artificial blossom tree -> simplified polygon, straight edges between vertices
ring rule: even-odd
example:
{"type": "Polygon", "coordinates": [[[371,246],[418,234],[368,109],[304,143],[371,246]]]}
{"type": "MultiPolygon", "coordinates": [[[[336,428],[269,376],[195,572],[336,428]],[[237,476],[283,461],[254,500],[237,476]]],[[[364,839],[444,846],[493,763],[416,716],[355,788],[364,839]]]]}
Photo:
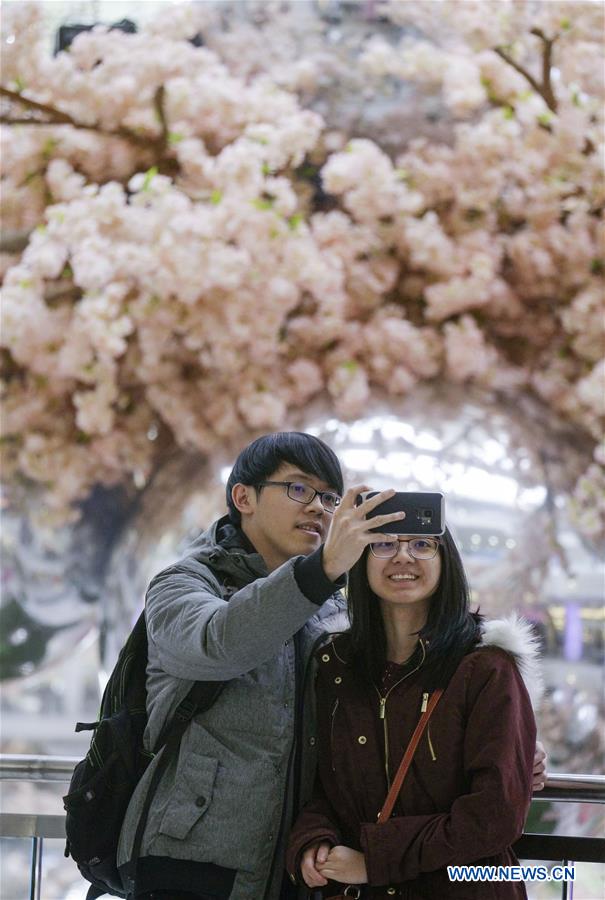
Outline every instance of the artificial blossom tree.
{"type": "Polygon", "coordinates": [[[301,101],[297,86],[312,105],[312,58],[276,68],[269,47],[263,69],[256,58],[246,75],[234,72],[204,3],[174,16],[169,35],[154,27],[133,35],[100,28],[77,37],[68,51],[52,58],[43,51],[39,7],[8,3],[2,26],[3,218],[14,238],[6,242],[3,308],[5,472],[43,484],[47,507],[58,519],[77,515],[75,504],[96,484],[145,483],[159,455],[172,444],[205,452],[249,430],[278,428],[313,397],[326,394],[338,416],[357,416],[378,389],[397,397],[432,379],[474,384],[513,397],[529,391],[577,428],[578,440],[597,447],[594,461],[576,486],[575,511],[582,530],[596,538],[603,531],[603,449],[597,446],[605,413],[602,298],[603,254],[601,4],[516,2],[410,3],[384,4],[393,28],[370,37],[357,56],[369,84],[412,82],[437,96],[452,117],[449,141],[411,137],[394,157],[366,137],[336,132],[301,101]],[[194,14],[206,16],[209,49],[188,43],[194,14]],[[24,232],[28,245],[14,253],[24,232]]]}

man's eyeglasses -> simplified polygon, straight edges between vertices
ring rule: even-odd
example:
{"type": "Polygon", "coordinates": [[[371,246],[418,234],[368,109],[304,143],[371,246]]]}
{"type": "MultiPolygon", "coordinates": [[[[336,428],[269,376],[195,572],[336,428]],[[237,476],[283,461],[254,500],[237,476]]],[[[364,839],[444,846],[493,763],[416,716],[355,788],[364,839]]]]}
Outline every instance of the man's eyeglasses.
{"type": "Polygon", "coordinates": [[[399,551],[399,543],[406,543],[408,546],[408,552],[413,558],[421,560],[429,560],[435,557],[438,551],[439,543],[437,539],[429,537],[416,537],[418,538],[402,539],[393,538],[393,540],[374,542],[370,544],[370,551],[375,557],[384,559],[395,557],[399,551]]]}
{"type": "Polygon", "coordinates": [[[320,496],[320,501],[324,509],[330,513],[334,512],[341,502],[341,497],[336,493],[329,491],[317,491],[309,485],[300,482],[280,481],[269,481],[258,482],[258,487],[269,485],[279,485],[287,487],[287,496],[294,501],[307,505],[313,502],[316,496],[320,496]]]}

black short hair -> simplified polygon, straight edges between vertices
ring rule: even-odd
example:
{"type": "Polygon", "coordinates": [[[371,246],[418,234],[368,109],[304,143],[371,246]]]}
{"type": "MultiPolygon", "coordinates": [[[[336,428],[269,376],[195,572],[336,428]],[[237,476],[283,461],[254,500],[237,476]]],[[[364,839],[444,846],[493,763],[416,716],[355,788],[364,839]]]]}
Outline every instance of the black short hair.
{"type": "MultiPolygon", "coordinates": [[[[440,542],[441,572],[438,584],[430,601],[427,622],[418,636],[428,642],[426,659],[422,669],[423,682],[427,690],[446,686],[462,658],[479,641],[481,616],[470,612],[470,592],[461,557],[450,531],[446,528],[440,542]]],[[[386,636],[378,599],[370,587],[367,575],[368,547],[350,571],[348,585],[348,602],[351,631],[352,663],[364,677],[379,685],[386,662],[386,636]]]]}
{"type": "Polygon", "coordinates": [[[261,482],[270,478],[281,465],[288,463],[298,467],[301,471],[315,476],[328,484],[330,488],[342,496],[343,491],[343,475],[337,456],[331,448],[317,437],[303,432],[289,431],[263,435],[252,442],[239,454],[229,476],[226,487],[226,499],[230,520],[237,525],[241,524],[241,516],[234,504],[231,496],[233,486],[238,483],[256,486],[261,482]]]}

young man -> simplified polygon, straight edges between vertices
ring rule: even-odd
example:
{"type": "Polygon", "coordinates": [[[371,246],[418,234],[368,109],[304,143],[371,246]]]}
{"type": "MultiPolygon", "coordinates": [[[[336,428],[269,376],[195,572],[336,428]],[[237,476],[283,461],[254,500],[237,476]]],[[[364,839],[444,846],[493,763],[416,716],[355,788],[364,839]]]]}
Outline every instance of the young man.
{"type": "MultiPolygon", "coordinates": [[[[368,542],[377,538],[361,522],[353,539],[350,520],[330,530],[332,514],[343,494],[342,472],[334,452],[316,437],[292,431],[260,437],[239,454],[226,486],[229,514],[213,524],[192,546],[189,555],[153,578],[146,596],[146,611],[149,640],[147,746],[153,747],[162,728],[196,680],[227,682],[214,706],[194,719],[182,739],[178,757],[169,764],[151,804],[134,885],[126,885],[132,896],[146,900],[287,900],[293,887],[283,878],[285,845],[294,813],[309,794],[315,765],[312,685],[309,678],[311,654],[328,632],[345,628],[344,603],[338,592],[346,574],[368,542]]],[[[155,766],[152,761],[132,799],[121,834],[119,863],[127,864],[146,790],[155,766]]],[[[353,511],[358,486],[347,492],[343,502],[353,511]]],[[[396,515],[372,518],[372,527],[395,520],[396,515]]],[[[375,506],[393,492],[378,494],[375,506]]]]}
{"type": "MultiPolygon", "coordinates": [[[[182,897],[239,900],[283,900],[289,887],[282,885],[284,845],[294,810],[308,791],[313,761],[312,702],[302,702],[305,691],[311,696],[308,674],[311,650],[335,624],[335,616],[345,608],[338,592],[343,576],[361,551],[342,535],[332,533],[327,543],[330,520],[343,492],[342,472],[334,452],[314,436],[292,432],[263,436],[239,455],[226,486],[229,513],[198,538],[187,557],[154,577],[146,597],[146,612],[149,640],[147,745],[152,748],[162,727],[195,680],[228,681],[212,708],[196,717],[182,739],[179,755],[167,770],[152,801],[142,845],[135,895],[172,900],[182,897]]],[[[133,797],[121,833],[120,864],[127,863],[145,792],[155,766],[152,762],[133,797]]]]}

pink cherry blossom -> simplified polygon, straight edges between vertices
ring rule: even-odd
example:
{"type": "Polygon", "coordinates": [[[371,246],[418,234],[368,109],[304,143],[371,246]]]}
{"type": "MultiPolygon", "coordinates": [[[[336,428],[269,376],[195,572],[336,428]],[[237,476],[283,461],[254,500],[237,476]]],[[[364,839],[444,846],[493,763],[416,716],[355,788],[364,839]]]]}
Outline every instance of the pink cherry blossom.
{"type": "MultiPolygon", "coordinates": [[[[4,126],[2,137],[2,215],[7,234],[27,237],[27,247],[4,252],[1,344],[11,363],[3,391],[5,415],[4,471],[40,483],[53,522],[78,515],[73,506],[97,483],[142,485],[169,445],[206,452],[261,429],[281,428],[314,397],[324,395],[338,416],[358,416],[372,401],[373,392],[393,397],[410,393],[427,379],[473,384],[514,397],[529,391],[594,444],[603,430],[603,319],[602,314],[604,225],[602,40],[599,4],[505,0],[488,6],[478,0],[431,2],[385,3],[385,16],[413,30],[367,29],[348,50],[331,39],[308,3],[257,9],[255,22],[229,22],[213,3],[163,9],[134,36],[100,27],[78,36],[67,53],[50,56],[38,6],[8,3],[2,20],[4,105],[12,118],[30,115],[32,102],[46,124],[4,126]],[[443,118],[443,138],[426,137],[421,120],[393,153],[332,117],[327,86],[351,78],[368,104],[384,78],[386,87],[423,100],[443,118]],[[150,426],[162,429],[163,443],[146,438],[150,426]],[[206,46],[194,47],[187,39],[202,31],[206,46]],[[542,68],[552,40],[551,68],[542,68]]],[[[600,485],[602,459],[594,458],[574,494],[579,526],[593,537],[602,529],[605,512],[591,500],[600,485]]]]}

